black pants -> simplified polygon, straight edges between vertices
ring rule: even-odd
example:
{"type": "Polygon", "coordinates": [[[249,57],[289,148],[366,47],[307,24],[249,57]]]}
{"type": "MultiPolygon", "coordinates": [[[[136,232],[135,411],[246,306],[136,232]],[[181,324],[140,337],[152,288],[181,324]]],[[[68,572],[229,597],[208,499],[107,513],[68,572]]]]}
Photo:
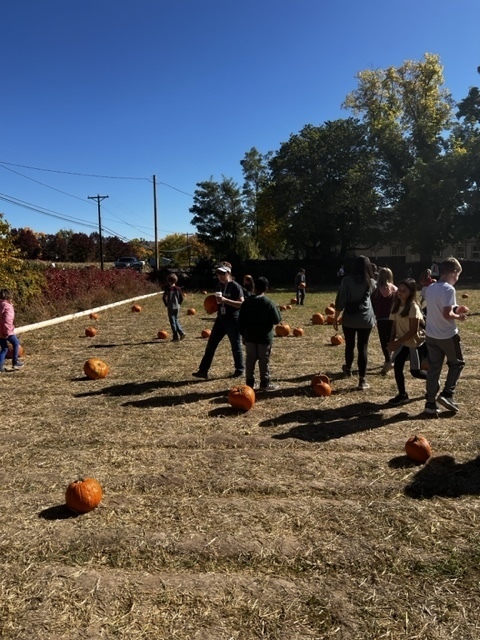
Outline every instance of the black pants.
{"type": "Polygon", "coordinates": [[[358,329],[342,326],[343,331],[345,338],[345,362],[346,368],[350,370],[352,367],[354,356],[355,342],[357,342],[358,356],[357,360],[358,366],[359,377],[364,378],[366,374],[367,364],[367,351],[369,338],[372,330],[371,328],[366,328],[358,329]]]}
{"type": "Polygon", "coordinates": [[[390,354],[387,348],[387,346],[390,340],[393,321],[387,318],[381,318],[377,320],[377,328],[382,352],[384,356],[385,362],[390,362],[390,354]]]}
{"type": "Polygon", "coordinates": [[[404,367],[407,360],[410,360],[410,374],[415,378],[426,380],[427,376],[427,372],[419,368],[421,360],[422,346],[418,349],[410,348],[406,346],[402,346],[401,349],[396,352],[394,358],[394,374],[399,394],[406,394],[405,384],[404,367]]]}

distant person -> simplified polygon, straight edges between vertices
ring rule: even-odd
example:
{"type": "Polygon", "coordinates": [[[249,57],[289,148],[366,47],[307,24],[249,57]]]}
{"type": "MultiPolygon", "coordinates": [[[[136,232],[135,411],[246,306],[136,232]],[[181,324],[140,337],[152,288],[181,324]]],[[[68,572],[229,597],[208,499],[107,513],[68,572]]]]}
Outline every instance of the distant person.
{"type": "Polygon", "coordinates": [[[239,316],[239,328],[245,342],[246,356],[246,384],[254,389],[255,382],[255,367],[258,360],[260,377],[260,391],[272,391],[278,389],[278,385],[271,384],[270,367],[270,358],[273,341],[273,327],[281,321],[281,316],[277,305],[265,295],[269,285],[268,280],[264,277],[260,277],[255,280],[255,294],[245,300],[240,309],[239,316]]]}
{"type": "Polygon", "coordinates": [[[343,264],[342,264],[339,269],[337,273],[337,277],[341,280],[345,275],[345,269],[343,264]]]}
{"type": "Polygon", "coordinates": [[[254,280],[252,276],[248,274],[245,274],[243,280],[243,287],[244,297],[245,299],[253,295],[255,286],[254,285],[254,280]]]}
{"type": "Polygon", "coordinates": [[[207,343],[206,349],[198,370],[191,375],[195,377],[208,379],[208,374],[217,348],[223,338],[227,335],[230,341],[235,369],[232,377],[241,377],[244,373],[244,363],[242,346],[238,323],[239,310],[244,300],[244,293],[242,287],[232,278],[230,262],[221,262],[216,269],[216,274],[219,281],[216,293],[218,308],[217,316],[207,343]]]}
{"type": "Polygon", "coordinates": [[[294,285],[296,290],[296,301],[297,305],[304,305],[306,284],[306,274],[305,269],[301,268],[295,277],[294,285]]]}
{"type": "Polygon", "coordinates": [[[390,318],[390,313],[394,302],[397,289],[393,282],[393,273],[389,268],[384,267],[379,270],[377,282],[377,286],[371,297],[373,309],[375,314],[377,329],[381,348],[384,358],[384,364],[381,371],[381,375],[386,375],[393,366],[390,352],[388,348],[388,344],[391,339],[392,326],[393,322],[390,318]]]}
{"type": "Polygon", "coordinates": [[[345,363],[342,367],[343,372],[346,377],[351,377],[354,355],[355,343],[357,340],[358,359],[357,357],[359,379],[358,390],[368,389],[370,385],[366,381],[368,343],[372,329],[375,325],[375,317],[371,300],[371,295],[375,290],[376,286],[370,261],[367,256],[358,256],[353,263],[351,274],[343,278],[336,297],[335,306],[334,327],[338,330],[338,318],[342,313],[342,327],[345,338],[345,363]]]}
{"type": "Polygon", "coordinates": [[[13,350],[12,361],[12,365],[13,369],[19,369],[24,366],[24,362],[19,357],[20,347],[20,343],[15,333],[15,314],[13,302],[13,295],[11,291],[5,288],[0,290],[0,373],[4,373],[4,368],[6,357],[8,352],[9,344],[11,345],[13,350]]]}
{"type": "Polygon", "coordinates": [[[431,277],[435,279],[437,281],[440,275],[440,269],[438,263],[435,261],[434,260],[431,266],[431,277]]]}
{"type": "Polygon", "coordinates": [[[167,276],[167,286],[166,286],[162,296],[163,302],[167,308],[167,312],[173,336],[172,341],[177,341],[185,339],[185,333],[180,323],[179,318],[180,307],[184,299],[183,293],[180,287],[177,286],[178,278],[175,273],[167,276]]]}
{"type": "Polygon", "coordinates": [[[424,356],[425,334],[421,326],[423,319],[422,311],[416,301],[416,292],[417,288],[416,281],[410,277],[400,281],[390,316],[392,322],[391,339],[388,345],[389,352],[393,353],[394,371],[398,392],[395,397],[389,400],[389,404],[396,406],[404,403],[409,400],[405,385],[404,367],[406,360],[410,359],[410,372],[413,377],[425,380],[428,373],[420,368],[424,356]]]}
{"type": "Polygon", "coordinates": [[[442,261],[439,267],[439,281],[422,288],[422,296],[425,300],[427,305],[426,328],[426,339],[429,367],[427,374],[425,414],[437,414],[439,410],[438,402],[447,409],[456,413],[459,409],[454,400],[457,384],[465,364],[461,343],[456,321],[464,322],[467,318],[468,307],[456,304],[456,294],[454,286],[457,282],[462,271],[462,266],[456,258],[450,257],[442,261]],[[447,363],[447,375],[441,392],[436,399],[440,386],[440,377],[445,358],[447,363]]]}

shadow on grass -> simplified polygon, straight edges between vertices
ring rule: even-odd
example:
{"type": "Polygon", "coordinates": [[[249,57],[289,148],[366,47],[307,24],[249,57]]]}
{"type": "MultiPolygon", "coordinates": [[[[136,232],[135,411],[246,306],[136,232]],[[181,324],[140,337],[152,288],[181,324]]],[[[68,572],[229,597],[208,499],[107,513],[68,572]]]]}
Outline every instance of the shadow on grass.
{"type": "Polygon", "coordinates": [[[456,498],[465,495],[480,495],[480,456],[464,463],[456,463],[453,456],[444,455],[432,458],[418,471],[410,484],[405,487],[404,492],[409,497],[417,499],[427,499],[439,496],[456,498]]]}
{"type": "Polygon", "coordinates": [[[168,342],[167,340],[153,339],[149,341],[131,342],[123,342],[119,343],[99,344],[101,343],[92,344],[91,347],[97,349],[106,349],[118,347],[129,346],[147,345],[156,344],[160,344],[168,342]]]}
{"type": "Polygon", "coordinates": [[[276,427],[283,424],[300,423],[283,433],[276,434],[271,437],[279,440],[293,438],[309,442],[323,442],[382,427],[410,419],[409,413],[402,412],[386,418],[381,411],[386,406],[369,402],[360,402],[336,409],[299,410],[291,412],[277,418],[259,423],[263,427],[276,427]]]}
{"type": "Polygon", "coordinates": [[[47,508],[43,510],[39,513],[38,517],[47,520],[61,520],[66,519],[77,518],[79,514],[75,513],[68,508],[66,504],[62,504],[47,508]]]}
{"type": "MultiPolygon", "coordinates": [[[[74,397],[83,397],[109,395],[112,396],[128,396],[141,395],[145,393],[167,388],[172,389],[184,387],[185,385],[189,386],[195,384],[200,384],[206,382],[203,380],[192,380],[175,381],[153,380],[146,382],[138,383],[134,382],[123,384],[114,385],[97,390],[93,390],[81,393],[75,394],[74,397]]],[[[72,379],[72,381],[81,382],[86,382],[91,380],[85,376],[72,379]]]]}
{"type": "Polygon", "coordinates": [[[134,400],[125,402],[122,406],[141,408],[169,407],[198,402],[201,400],[216,399],[222,397],[226,399],[227,392],[224,390],[210,393],[185,393],[181,395],[169,396],[157,396],[141,400],[134,400]]]}

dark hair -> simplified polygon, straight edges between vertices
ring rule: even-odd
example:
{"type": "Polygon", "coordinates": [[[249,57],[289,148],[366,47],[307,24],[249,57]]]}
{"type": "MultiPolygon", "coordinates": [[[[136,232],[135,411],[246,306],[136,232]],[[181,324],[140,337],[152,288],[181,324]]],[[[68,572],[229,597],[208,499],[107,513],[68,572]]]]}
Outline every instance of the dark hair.
{"type": "Polygon", "coordinates": [[[5,289],[0,289],[0,299],[3,300],[9,300],[12,298],[12,294],[11,290],[4,288],[5,289]]]}
{"type": "Polygon", "coordinates": [[[370,291],[373,289],[372,281],[373,279],[373,272],[371,263],[368,257],[360,255],[355,260],[352,266],[351,274],[356,282],[359,284],[364,282],[370,291]]]}
{"type": "Polygon", "coordinates": [[[263,277],[259,277],[255,279],[255,291],[257,294],[264,293],[269,287],[269,282],[267,278],[263,277]]]}
{"type": "MultiPolygon", "coordinates": [[[[412,278],[406,278],[399,282],[398,288],[402,285],[406,286],[409,290],[410,294],[406,301],[403,309],[401,313],[400,312],[401,317],[408,317],[412,304],[416,302],[417,286],[416,281],[412,278]]],[[[400,306],[401,302],[397,295],[392,305],[391,313],[397,313],[400,306]]]]}
{"type": "Polygon", "coordinates": [[[178,278],[176,274],[172,273],[173,274],[169,274],[167,278],[167,282],[170,284],[175,284],[178,280],[178,278]]]}
{"type": "Polygon", "coordinates": [[[251,275],[247,274],[245,274],[243,280],[243,287],[246,291],[253,292],[254,288],[254,279],[251,275]]]}

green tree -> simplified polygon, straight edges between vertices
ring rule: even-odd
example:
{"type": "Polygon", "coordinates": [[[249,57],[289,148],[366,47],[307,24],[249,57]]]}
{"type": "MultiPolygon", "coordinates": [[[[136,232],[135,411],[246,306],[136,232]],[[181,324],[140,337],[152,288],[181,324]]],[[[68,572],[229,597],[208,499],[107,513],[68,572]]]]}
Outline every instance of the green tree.
{"type": "Polygon", "coordinates": [[[215,257],[226,257],[243,259],[252,257],[254,250],[247,220],[243,206],[241,193],[237,184],[230,178],[223,177],[220,183],[212,179],[198,183],[194,195],[194,203],[190,210],[192,214],[192,225],[196,227],[199,240],[208,246],[215,257]]]}
{"type": "Polygon", "coordinates": [[[253,146],[240,162],[244,177],[242,192],[245,214],[252,232],[255,239],[257,239],[259,234],[259,230],[262,223],[261,212],[259,205],[260,194],[265,190],[270,183],[270,176],[269,161],[273,153],[262,154],[253,146]]]}
{"type": "Polygon", "coordinates": [[[367,142],[365,126],[351,118],[329,122],[319,126],[307,125],[298,134],[292,135],[271,160],[272,176],[272,192],[278,217],[282,220],[288,244],[295,256],[304,257],[328,256],[338,252],[343,256],[349,249],[372,244],[377,229],[377,197],[375,189],[375,159],[367,142]]]}
{"type": "Polygon", "coordinates": [[[174,233],[166,236],[158,242],[159,256],[171,259],[174,266],[185,267],[190,266],[201,258],[210,258],[210,253],[207,246],[199,240],[196,234],[190,234],[174,233]]]}

